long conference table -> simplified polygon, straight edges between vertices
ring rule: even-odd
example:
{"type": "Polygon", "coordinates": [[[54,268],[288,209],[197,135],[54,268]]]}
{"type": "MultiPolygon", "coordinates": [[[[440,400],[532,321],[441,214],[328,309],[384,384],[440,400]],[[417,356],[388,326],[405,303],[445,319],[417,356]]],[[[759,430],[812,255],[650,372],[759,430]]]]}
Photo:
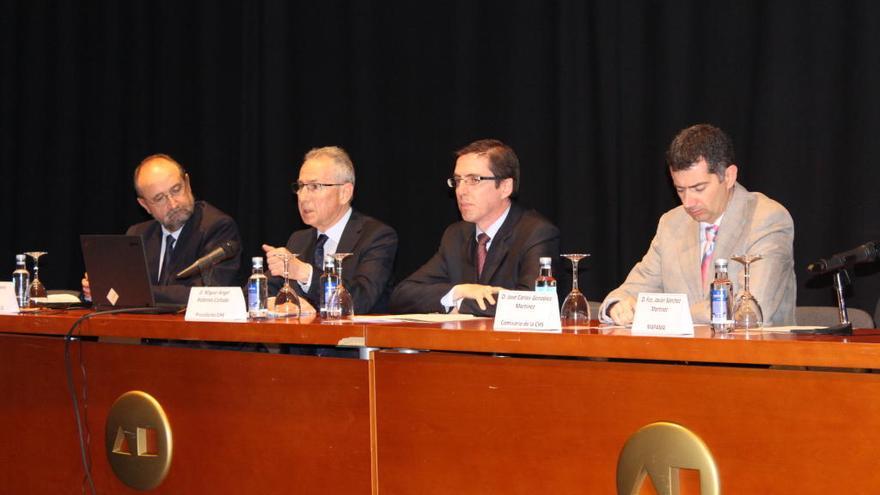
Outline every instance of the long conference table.
{"type": "MultiPolygon", "coordinates": [[[[699,325],[693,338],[633,336],[625,329],[564,330],[561,334],[493,331],[490,318],[451,323],[339,323],[287,320],[234,323],[186,322],[182,315],[106,315],[84,320],[69,347],[71,367],[66,368],[64,336],[85,310],[48,311],[32,314],[0,316],[0,417],[3,427],[0,455],[0,494],[81,494],[86,486],[78,432],[68,384],[71,378],[84,426],[85,451],[97,493],[143,493],[124,484],[111,468],[107,428],[109,412],[122,393],[144,391],[162,405],[173,435],[173,455],[164,480],[147,493],[444,494],[618,494],[617,467],[625,444],[643,427],[661,422],[679,425],[701,440],[712,456],[721,494],[835,494],[880,493],[880,373],[880,330],[857,329],[853,337],[801,336],[773,333],[716,336],[699,325]],[[314,346],[357,346],[373,348],[368,360],[238,350],[242,342],[310,349],[314,346]],[[140,338],[173,340],[171,345],[143,345],[140,338]]],[[[699,493],[702,471],[672,470],[673,490],[655,486],[654,472],[631,493],[699,493]]]]}

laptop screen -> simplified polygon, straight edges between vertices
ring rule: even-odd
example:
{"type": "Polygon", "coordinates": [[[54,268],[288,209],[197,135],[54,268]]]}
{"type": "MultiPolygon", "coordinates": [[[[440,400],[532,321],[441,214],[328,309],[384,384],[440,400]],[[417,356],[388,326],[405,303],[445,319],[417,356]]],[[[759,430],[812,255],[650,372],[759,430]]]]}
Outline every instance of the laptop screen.
{"type": "Polygon", "coordinates": [[[121,235],[83,234],[81,238],[81,245],[93,303],[97,310],[139,307],[155,307],[143,243],[139,236],[121,235]]]}

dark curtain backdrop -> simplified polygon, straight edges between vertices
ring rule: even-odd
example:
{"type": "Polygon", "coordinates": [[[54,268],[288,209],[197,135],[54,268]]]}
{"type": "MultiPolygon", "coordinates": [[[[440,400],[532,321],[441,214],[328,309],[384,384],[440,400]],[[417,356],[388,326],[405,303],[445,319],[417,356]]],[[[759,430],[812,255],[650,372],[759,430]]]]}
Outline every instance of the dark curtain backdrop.
{"type": "MultiPolygon", "coordinates": [[[[307,149],[333,143],[349,150],[357,169],[356,207],[393,225],[401,235],[396,274],[403,278],[433,254],[444,227],[458,218],[455,203],[444,183],[454,166],[453,150],[475,139],[496,136],[515,148],[523,165],[520,203],[543,212],[563,230],[563,250],[593,253],[580,278],[590,299],[598,299],[621,282],[647,248],[660,214],[677,204],[662,154],[679,128],[706,121],[728,130],[736,144],[741,183],[785,203],[796,221],[795,251],[800,304],[832,304],[828,278],[810,279],[804,268],[809,261],[880,237],[877,217],[880,174],[873,151],[880,132],[880,3],[872,1],[562,1],[445,2],[143,1],[72,2],[27,0],[3,2],[0,12],[0,257],[11,274],[15,252],[46,249],[41,275],[48,288],[77,288],[82,271],[79,233],[116,233],[147,217],[135,202],[130,172],[145,155],[163,151],[188,167],[197,197],[210,201],[239,220],[247,257],[258,253],[261,242],[280,244],[301,224],[289,186],[307,149]]],[[[859,268],[851,304],[872,311],[880,290],[877,266],[859,268]]]]}

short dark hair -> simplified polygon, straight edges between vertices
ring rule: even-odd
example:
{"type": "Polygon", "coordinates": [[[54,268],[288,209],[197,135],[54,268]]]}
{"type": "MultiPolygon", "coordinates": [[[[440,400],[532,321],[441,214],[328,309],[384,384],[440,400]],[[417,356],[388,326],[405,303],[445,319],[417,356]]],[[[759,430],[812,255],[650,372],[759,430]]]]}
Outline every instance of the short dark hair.
{"type": "Polygon", "coordinates": [[[732,141],[726,133],[720,129],[708,124],[698,124],[682,130],[672,141],[666,154],[667,165],[673,171],[679,171],[689,169],[702,158],[707,162],[709,172],[714,173],[722,178],[727,167],[734,163],[735,158],[733,145],[732,141]]]}
{"type": "Polygon", "coordinates": [[[182,165],[170,156],[166,154],[158,153],[146,157],[136,167],[133,174],[133,183],[136,193],[139,198],[141,194],[137,186],[137,179],[140,171],[145,164],[157,159],[163,159],[174,164],[180,173],[181,178],[186,177],[186,171],[182,165]]]}
{"type": "MultiPolygon", "coordinates": [[[[518,157],[512,149],[501,141],[494,139],[482,139],[473,142],[455,152],[457,158],[467,154],[472,154],[485,155],[489,158],[490,168],[494,176],[504,178],[509,178],[513,179],[513,185],[511,197],[517,196],[520,176],[520,167],[518,157]]],[[[500,187],[497,180],[496,182],[496,188],[500,187]]]]}

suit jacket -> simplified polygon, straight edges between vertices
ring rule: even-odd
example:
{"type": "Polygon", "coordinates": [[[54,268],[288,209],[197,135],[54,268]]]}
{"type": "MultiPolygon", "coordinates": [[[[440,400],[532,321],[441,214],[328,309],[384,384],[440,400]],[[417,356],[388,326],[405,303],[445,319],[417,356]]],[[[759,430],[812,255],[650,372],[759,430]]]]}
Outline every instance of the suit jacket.
{"type": "MultiPolygon", "coordinates": [[[[472,283],[502,287],[513,290],[532,290],[540,269],[539,258],[545,256],[553,257],[555,264],[559,254],[559,230],[534,210],[527,211],[513,203],[507,218],[491,242],[481,277],[477,276],[475,258],[476,242],[475,224],[463,221],[453,224],[447,228],[442,238],[438,252],[424,265],[398,285],[391,297],[391,310],[396,313],[413,313],[446,312],[440,300],[457,284],[472,283]]],[[[480,310],[474,300],[463,300],[459,312],[493,317],[496,306],[488,306],[486,310],[480,310]]]]}
{"type": "MultiPolygon", "coordinates": [[[[794,227],[790,214],[782,205],[760,193],[748,191],[737,182],[718,230],[713,259],[726,258],[741,254],[761,254],[763,259],[753,262],[750,269],[750,289],[762,308],[765,325],[789,325],[795,323],[796,282],[793,267],[793,249],[794,227]]],[[[708,323],[711,317],[709,287],[712,277],[707,278],[706,284],[702,284],[700,266],[701,258],[699,222],[693,220],[681,205],[661,216],[655,237],[643,258],[631,271],[623,284],[605,297],[600,313],[606,319],[608,304],[628,297],[635,298],[639,292],[686,293],[691,307],[694,323],[708,323]]],[[[734,294],[740,293],[743,283],[743,266],[732,259],[729,264],[729,275],[734,287],[734,294]]]]}
{"type": "MultiPolygon", "coordinates": [[[[172,262],[170,266],[172,273],[176,274],[220,245],[223,241],[232,240],[241,243],[237,225],[231,217],[204,201],[195,201],[193,215],[184,225],[174,247],[172,262]]],[[[162,241],[162,229],[158,221],[150,220],[130,227],[127,231],[127,235],[138,235],[143,239],[155,300],[160,303],[186,304],[189,296],[189,289],[194,286],[204,286],[205,282],[201,273],[183,280],[174,280],[173,284],[156,286],[159,273],[159,264],[162,241]]],[[[210,281],[212,286],[239,286],[240,255],[222,261],[213,268],[210,281]]]]}
{"type": "MultiPolygon", "coordinates": [[[[345,258],[342,263],[343,284],[353,297],[355,314],[386,313],[392,284],[392,272],[397,250],[398,240],[396,231],[382,222],[353,210],[348,222],[343,230],[336,252],[349,252],[353,254],[345,258]]],[[[308,263],[313,259],[318,233],[314,227],[296,231],[290,236],[286,246],[290,252],[298,254],[301,260],[308,263]]],[[[313,270],[311,282],[308,293],[304,294],[298,283],[292,281],[291,286],[301,296],[305,297],[317,310],[319,301],[321,271],[313,270]]],[[[269,283],[270,293],[275,294],[284,281],[281,277],[271,277],[269,283]]]]}

